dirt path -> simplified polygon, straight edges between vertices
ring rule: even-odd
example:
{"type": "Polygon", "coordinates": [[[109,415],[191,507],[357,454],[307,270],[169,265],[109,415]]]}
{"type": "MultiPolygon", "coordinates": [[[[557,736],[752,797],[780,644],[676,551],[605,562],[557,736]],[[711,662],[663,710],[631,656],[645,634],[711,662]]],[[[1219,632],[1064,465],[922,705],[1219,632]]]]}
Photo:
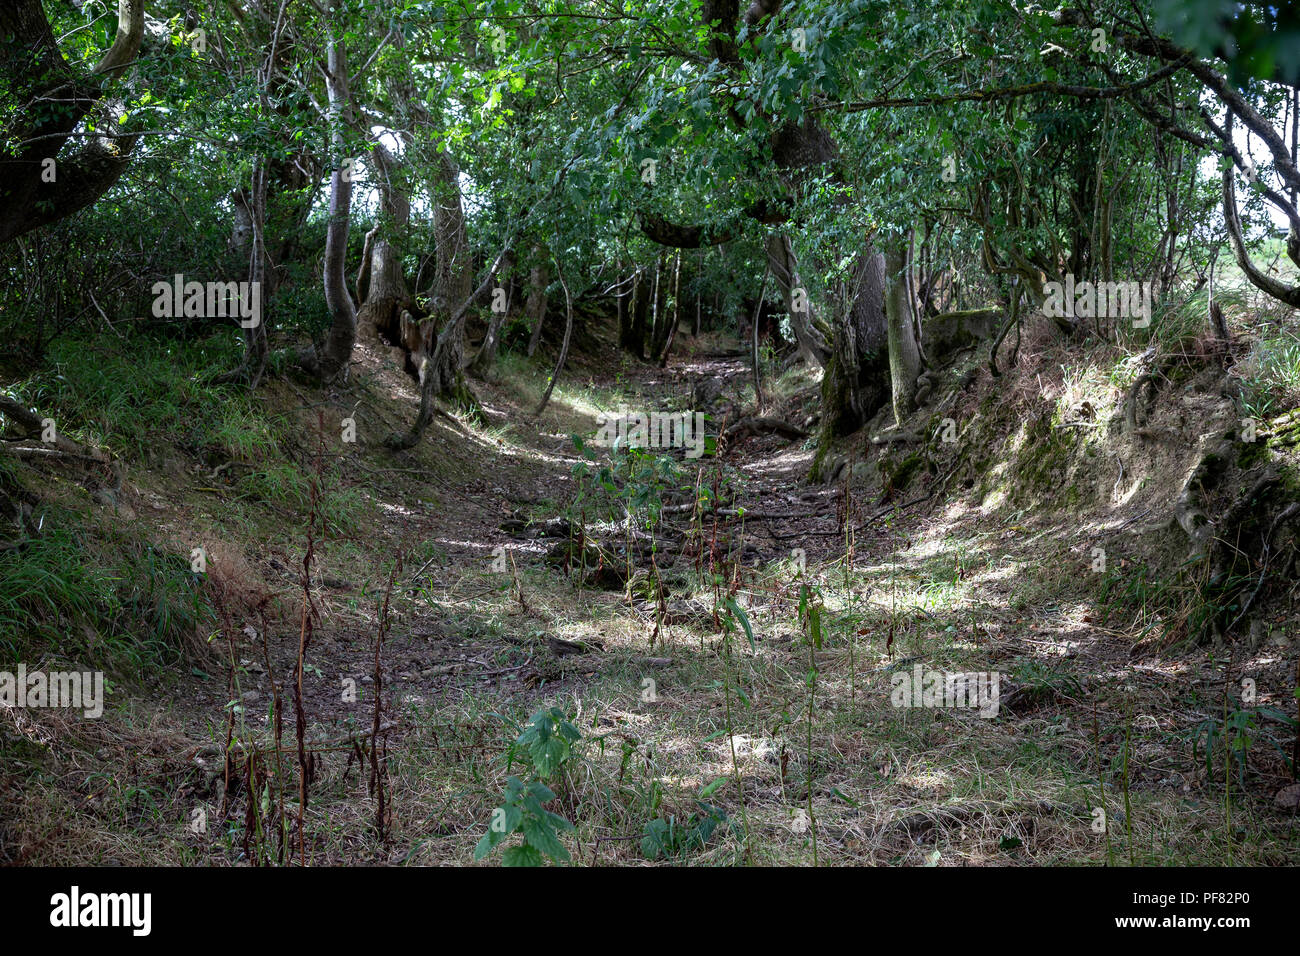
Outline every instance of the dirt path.
{"type": "MultiPolygon", "coordinates": [[[[573,473],[583,459],[567,435],[595,429],[593,396],[643,408],[687,407],[701,380],[722,384],[714,415],[736,420],[735,394],[750,375],[742,358],[679,358],[668,372],[594,357],[575,370],[543,420],[531,419],[510,380],[482,388],[483,422],[438,421],[421,449],[396,459],[371,452],[340,464],[344,484],[364,482],[374,495],[373,524],[320,545],[308,588],[317,615],[302,684],[307,746],[315,751],[305,831],[314,861],[467,862],[501,796],[510,741],[537,706],[560,706],[583,735],[580,754],[552,781],[556,811],[578,825],[569,845],[583,862],[812,862],[832,863],[1297,862],[1296,820],[1274,806],[1273,794],[1285,785],[1278,729],[1256,726],[1245,770],[1203,757],[1203,734],[1222,716],[1222,685],[1250,672],[1271,701],[1287,688],[1286,663],[1268,648],[1228,667],[1201,652],[1139,652],[1145,620],[1126,605],[1102,606],[1079,526],[1045,516],[1022,526],[956,498],[883,497],[871,482],[806,485],[812,444],[765,433],[733,441],[698,474],[678,452],[679,476],[660,489],[671,512],[634,530],[602,525],[594,487],[573,473]],[[538,527],[567,513],[590,523],[576,534],[601,542],[601,574],[627,567],[626,542],[635,542],[631,589],[546,560],[576,533],[539,534],[538,527]],[[993,711],[897,700],[933,675],[999,679],[993,711]],[[392,557],[401,553],[380,660],[386,815],[380,836],[367,736],[375,721],[375,645],[392,557]],[[717,515],[691,521],[692,488],[729,488],[717,515]],[[754,633],[718,628],[730,594],[754,633]],[[1246,795],[1228,821],[1222,796],[1224,772],[1246,795]],[[672,820],[672,840],[642,844],[657,822],[672,820]],[[800,604],[819,607],[818,648],[800,604]],[[566,510],[581,490],[588,510],[566,510]]],[[[249,830],[248,752],[256,745],[253,791],[284,796],[289,846],[297,846],[293,684],[300,632],[302,532],[248,544],[247,557],[273,594],[263,616],[236,612],[207,665],[165,680],[83,741],[92,766],[125,767],[108,786],[71,767],[44,791],[26,823],[44,837],[28,858],[226,862],[276,854],[276,838],[249,830]],[[239,753],[229,794],[223,760],[232,659],[239,753]],[[286,719],[278,769],[270,714],[275,678],[286,719]]],[[[374,356],[359,376],[363,408],[382,420],[402,414],[372,396],[405,386],[374,356]]],[[[781,414],[798,418],[801,392],[783,396],[781,414]]]]}

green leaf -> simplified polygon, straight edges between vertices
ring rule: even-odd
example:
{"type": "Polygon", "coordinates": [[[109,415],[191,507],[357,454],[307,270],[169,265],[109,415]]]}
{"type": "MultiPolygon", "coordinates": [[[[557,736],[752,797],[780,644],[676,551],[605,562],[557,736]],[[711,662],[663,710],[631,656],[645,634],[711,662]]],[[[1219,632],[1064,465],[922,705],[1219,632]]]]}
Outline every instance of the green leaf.
{"type": "Polygon", "coordinates": [[[642,853],[647,859],[655,860],[666,850],[669,831],[669,826],[667,822],[661,819],[653,819],[646,824],[645,833],[641,842],[642,853]]]}
{"type": "Polygon", "coordinates": [[[728,781],[728,777],[719,777],[707,785],[701,790],[699,795],[701,799],[709,797],[728,781]]]}
{"type": "Polygon", "coordinates": [[[494,841],[494,831],[490,829],[484,835],[476,846],[474,853],[474,860],[480,860],[487,856],[494,847],[496,842],[499,842],[499,837],[494,841]]]}
{"type": "Polygon", "coordinates": [[[543,816],[555,827],[561,831],[565,832],[574,831],[577,827],[564,817],[546,810],[543,816]]]}
{"type": "Polygon", "coordinates": [[[511,775],[507,778],[506,799],[507,802],[515,802],[524,790],[524,785],[519,777],[511,775]]]}
{"type": "Polygon", "coordinates": [[[549,821],[544,818],[531,816],[524,819],[522,827],[525,838],[529,844],[553,860],[568,862],[570,858],[569,852],[557,838],[549,821]]]}
{"type": "Polygon", "coordinates": [[[551,737],[550,739],[534,745],[531,751],[534,766],[539,776],[548,777],[555,771],[564,760],[568,749],[567,743],[559,737],[551,737]]]}
{"type": "Polygon", "coordinates": [[[744,610],[740,607],[733,597],[729,597],[724,601],[724,606],[740,623],[747,637],[753,652],[757,653],[756,643],[752,628],[748,617],[744,610]]]}
{"type": "Polygon", "coordinates": [[[531,845],[526,844],[518,846],[514,846],[506,850],[502,859],[502,865],[509,867],[540,867],[544,862],[539,852],[531,845]]]}
{"type": "Polygon", "coordinates": [[[529,785],[528,792],[531,796],[540,803],[544,803],[555,798],[555,793],[545,785],[537,780],[529,785]]]}

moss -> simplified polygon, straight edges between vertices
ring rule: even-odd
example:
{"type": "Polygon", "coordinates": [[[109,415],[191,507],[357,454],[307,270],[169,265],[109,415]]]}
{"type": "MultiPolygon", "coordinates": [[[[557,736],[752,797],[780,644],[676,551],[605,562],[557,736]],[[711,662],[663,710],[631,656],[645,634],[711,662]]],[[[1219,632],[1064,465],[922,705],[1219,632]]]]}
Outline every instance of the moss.
{"type": "Polygon", "coordinates": [[[1286,489],[1292,499],[1300,500],[1300,469],[1289,463],[1283,463],[1280,468],[1280,478],[1282,486],[1286,489]]]}
{"type": "Polygon", "coordinates": [[[1240,442],[1236,465],[1243,469],[1250,469],[1269,456],[1267,443],[1261,441],[1253,442],[1240,442]]]}
{"type": "MultiPolygon", "coordinates": [[[[845,429],[850,423],[845,421],[846,416],[850,418],[848,384],[840,373],[838,359],[833,352],[825,367],[821,387],[822,405],[823,411],[816,450],[810,471],[810,481],[821,482],[825,480],[825,473],[836,438],[847,433],[845,429]]],[[[854,429],[848,428],[849,433],[854,429]]]]}
{"type": "Polygon", "coordinates": [[[926,465],[927,461],[921,451],[910,453],[900,461],[889,458],[882,458],[878,465],[882,478],[882,487],[886,496],[909,485],[918,472],[926,465]]]}
{"type": "Polygon", "coordinates": [[[1052,428],[1052,414],[1041,415],[1032,425],[1027,432],[1022,446],[1024,457],[1017,473],[1017,483],[1032,495],[1046,499],[1058,497],[1062,494],[1058,486],[1062,473],[1068,465],[1072,446],[1059,429],[1052,428]]]}
{"type": "Polygon", "coordinates": [[[810,471],[809,478],[811,482],[818,483],[825,481],[825,471],[834,443],[834,438],[831,427],[824,421],[819,431],[818,441],[810,471]]]}
{"type": "Polygon", "coordinates": [[[1300,444],[1300,409],[1296,409],[1276,418],[1270,423],[1270,434],[1267,443],[1270,447],[1277,448],[1292,447],[1300,444]]]}

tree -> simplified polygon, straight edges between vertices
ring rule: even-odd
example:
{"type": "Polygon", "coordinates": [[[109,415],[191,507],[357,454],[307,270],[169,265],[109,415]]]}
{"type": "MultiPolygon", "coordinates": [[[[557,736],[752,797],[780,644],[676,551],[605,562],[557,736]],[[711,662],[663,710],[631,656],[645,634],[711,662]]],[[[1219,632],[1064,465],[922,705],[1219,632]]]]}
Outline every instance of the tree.
{"type": "Polygon", "coordinates": [[[111,47],[89,74],[79,74],[68,65],[56,42],[40,0],[13,0],[0,7],[0,83],[16,100],[7,118],[0,147],[0,245],[91,205],[117,182],[125,169],[139,137],[110,131],[77,137],[77,128],[103,100],[110,88],[134,64],[144,36],[144,0],[119,0],[116,36],[111,47]],[[65,153],[64,148],[75,139],[83,140],[65,153]]]}
{"type": "Polygon", "coordinates": [[[884,256],[887,279],[886,309],[888,325],[888,350],[891,373],[891,392],[893,409],[896,423],[901,426],[905,417],[915,408],[916,382],[921,370],[921,361],[914,330],[912,302],[907,279],[908,260],[902,242],[896,240],[888,243],[884,256]]]}

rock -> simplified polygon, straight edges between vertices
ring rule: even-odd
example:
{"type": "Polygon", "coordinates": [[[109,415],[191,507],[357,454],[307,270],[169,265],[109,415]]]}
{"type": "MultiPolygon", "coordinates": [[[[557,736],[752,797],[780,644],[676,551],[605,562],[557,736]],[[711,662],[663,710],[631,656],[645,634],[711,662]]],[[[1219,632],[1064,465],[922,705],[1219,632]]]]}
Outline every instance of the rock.
{"type": "Polygon", "coordinates": [[[1000,310],[995,308],[978,309],[943,313],[928,318],[924,321],[922,342],[932,365],[937,366],[943,364],[943,359],[955,352],[992,337],[1001,314],[1000,310]]]}
{"type": "Polygon", "coordinates": [[[562,657],[572,655],[604,650],[604,644],[599,641],[572,641],[547,635],[546,641],[548,648],[558,656],[562,657]]]}
{"type": "Polygon", "coordinates": [[[1300,807],[1300,783],[1296,783],[1283,788],[1276,793],[1273,801],[1278,808],[1295,810],[1300,807]]]}
{"type": "Polygon", "coordinates": [[[708,376],[696,380],[692,386],[691,403],[694,408],[701,409],[706,409],[713,405],[721,398],[725,383],[723,379],[715,376],[708,376]]]}

